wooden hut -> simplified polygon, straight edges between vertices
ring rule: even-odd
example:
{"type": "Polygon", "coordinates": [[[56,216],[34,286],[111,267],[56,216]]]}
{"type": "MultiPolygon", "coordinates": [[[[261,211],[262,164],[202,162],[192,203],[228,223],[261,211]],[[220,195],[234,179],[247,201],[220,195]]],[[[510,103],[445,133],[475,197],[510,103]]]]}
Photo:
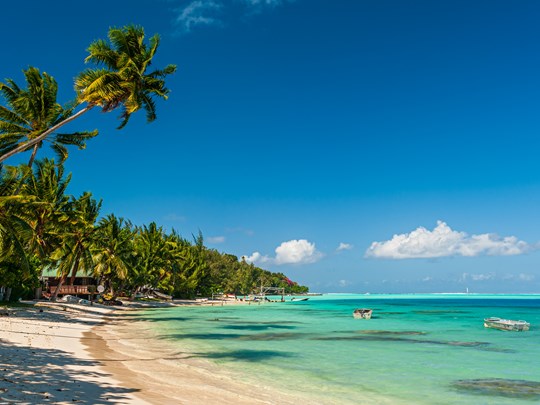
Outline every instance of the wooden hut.
{"type": "MultiPolygon", "coordinates": [[[[96,288],[97,280],[91,276],[80,271],[76,274],[73,285],[69,285],[70,277],[67,278],[66,282],[60,288],[57,296],[69,295],[82,296],[89,296],[96,293],[96,288]]],[[[42,295],[45,297],[49,296],[55,292],[59,283],[60,279],[57,275],[57,269],[49,267],[42,272],[41,281],[42,279],[42,295]]]]}

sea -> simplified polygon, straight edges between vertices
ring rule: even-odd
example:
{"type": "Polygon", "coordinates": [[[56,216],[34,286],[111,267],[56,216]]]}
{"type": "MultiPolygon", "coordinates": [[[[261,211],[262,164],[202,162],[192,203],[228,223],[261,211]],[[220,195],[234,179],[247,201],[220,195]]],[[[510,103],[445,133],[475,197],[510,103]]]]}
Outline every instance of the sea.
{"type": "Polygon", "coordinates": [[[415,294],[387,295],[325,294],[301,302],[285,296],[285,302],[252,303],[247,305],[182,306],[146,312],[152,318],[154,331],[191,355],[217,364],[248,383],[260,384],[305,398],[306,402],[326,404],[540,404],[540,295],[415,294]],[[484,328],[483,321],[487,316],[529,321],[532,327],[526,332],[511,332],[484,328]],[[370,320],[352,318],[355,308],[369,308],[374,310],[370,320]]]}

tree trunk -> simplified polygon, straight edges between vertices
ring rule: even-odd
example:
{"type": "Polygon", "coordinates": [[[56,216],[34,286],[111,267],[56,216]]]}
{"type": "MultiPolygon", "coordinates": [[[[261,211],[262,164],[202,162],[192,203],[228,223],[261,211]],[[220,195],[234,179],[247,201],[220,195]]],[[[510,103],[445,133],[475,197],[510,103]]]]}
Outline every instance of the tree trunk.
{"type": "Polygon", "coordinates": [[[6,153],[0,157],[0,163],[4,161],[10,157],[16,154],[27,150],[31,147],[41,142],[48,136],[66,124],[72,121],[85,113],[94,107],[94,105],[88,105],[80,111],[49,129],[37,137],[25,143],[20,144],[14,149],[6,153]]]}
{"type": "Polygon", "coordinates": [[[80,258],[80,252],[78,252],[74,263],[70,280],[69,285],[73,286],[79,266],[80,258]]]}
{"type": "Polygon", "coordinates": [[[136,287],[132,290],[131,297],[133,299],[135,299],[136,296],[139,291],[140,287],[138,287],[140,286],[136,287]]]}
{"type": "Polygon", "coordinates": [[[51,295],[50,300],[51,302],[55,302],[57,299],[58,294],[60,289],[64,283],[66,279],[66,277],[64,274],[60,279],[59,283],[56,288],[55,292],[51,295]]]}
{"type": "Polygon", "coordinates": [[[33,164],[33,163],[38,150],[41,143],[38,143],[34,145],[32,154],[31,155],[28,165],[31,169],[33,164]]]}
{"type": "Polygon", "coordinates": [[[11,294],[12,290],[12,288],[11,287],[7,287],[6,290],[5,297],[5,301],[9,301],[10,299],[11,294]]]}

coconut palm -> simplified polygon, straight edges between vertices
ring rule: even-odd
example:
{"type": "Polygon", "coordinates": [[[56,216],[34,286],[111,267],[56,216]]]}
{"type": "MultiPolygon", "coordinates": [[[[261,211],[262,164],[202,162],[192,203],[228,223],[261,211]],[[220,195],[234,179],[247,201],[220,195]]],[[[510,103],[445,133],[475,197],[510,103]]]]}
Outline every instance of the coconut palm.
{"type": "MultiPolygon", "coordinates": [[[[64,121],[72,115],[75,105],[71,104],[64,107],[57,103],[57,96],[58,86],[56,80],[45,72],[41,73],[37,68],[32,67],[23,71],[27,85],[26,89],[20,88],[12,79],[7,79],[5,83],[0,83],[0,94],[6,102],[6,106],[0,106],[0,154],[4,154],[21,147],[21,152],[32,150],[28,165],[31,166],[36,156],[37,152],[42,146],[46,138],[40,140],[31,145],[29,143],[51,128],[64,121]]],[[[46,139],[51,142],[52,149],[57,153],[60,162],[64,161],[68,155],[66,146],[71,145],[78,146],[80,150],[85,148],[87,140],[97,135],[97,131],[86,132],[62,133],[54,132],[46,139]]]]}
{"type": "Polygon", "coordinates": [[[95,223],[101,207],[101,201],[97,202],[90,193],[85,193],[77,199],[72,198],[66,211],[66,219],[61,237],[62,241],[58,249],[51,255],[52,259],[57,261],[58,267],[58,274],[60,278],[57,288],[51,298],[51,300],[55,300],[61,287],[71,273],[70,285],[72,286],[77,273],[80,269],[90,274],[94,266],[92,252],[96,230],[95,223]]]}
{"type": "Polygon", "coordinates": [[[88,47],[89,55],[85,61],[94,63],[98,67],[85,70],[75,79],[75,87],[77,94],[77,104],[87,103],[85,107],[29,141],[20,143],[0,157],[0,162],[41,142],[64,125],[97,106],[101,107],[104,112],[108,112],[122,106],[120,129],[126,125],[132,113],[142,108],[146,110],[148,123],[156,119],[156,110],[154,97],[168,98],[169,89],[165,87],[165,77],[176,70],[176,65],[168,65],[164,69],[147,72],[159,45],[159,35],[149,38],[148,45],[144,42],[145,35],[142,27],[132,26],[127,26],[120,28],[110,28],[109,33],[109,42],[102,40],[97,40],[88,47]]]}
{"type": "Polygon", "coordinates": [[[22,167],[18,167],[22,172],[22,186],[18,186],[21,195],[33,198],[33,204],[21,206],[20,213],[33,230],[28,243],[28,250],[46,262],[53,251],[58,248],[66,219],[66,210],[70,199],[65,193],[71,179],[71,174],[64,175],[63,165],[57,166],[53,160],[46,159],[36,161],[33,169],[22,167]]]}
{"type": "Polygon", "coordinates": [[[130,223],[125,222],[123,218],[117,218],[115,215],[111,214],[106,217],[101,219],[97,228],[94,249],[94,276],[100,280],[100,284],[104,283],[112,289],[112,285],[114,281],[119,281],[121,285],[119,289],[114,289],[113,294],[122,290],[122,286],[127,278],[130,268],[130,262],[133,257],[133,233],[130,223]]]}
{"type": "Polygon", "coordinates": [[[31,203],[31,199],[20,195],[13,195],[20,181],[18,173],[14,171],[1,170],[0,175],[0,265],[7,263],[14,264],[26,271],[29,269],[29,265],[26,248],[25,250],[26,242],[32,233],[31,227],[29,225],[20,214],[20,210],[21,206],[31,203]]]}
{"type": "Polygon", "coordinates": [[[135,289],[132,293],[136,293],[139,288],[145,287],[156,288],[162,279],[167,276],[170,265],[169,254],[169,248],[167,244],[166,236],[162,228],[157,226],[156,222],[152,222],[148,226],[144,225],[136,230],[134,241],[134,246],[135,256],[132,280],[135,289]]]}

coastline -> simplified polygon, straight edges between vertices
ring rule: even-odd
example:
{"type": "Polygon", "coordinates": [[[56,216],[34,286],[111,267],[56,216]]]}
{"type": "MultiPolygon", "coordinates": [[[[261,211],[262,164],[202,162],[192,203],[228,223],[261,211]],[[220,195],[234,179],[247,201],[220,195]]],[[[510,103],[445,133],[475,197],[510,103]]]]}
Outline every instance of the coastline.
{"type": "MultiPolygon", "coordinates": [[[[192,405],[215,403],[235,405],[271,404],[296,405],[300,402],[307,405],[322,403],[277,391],[272,387],[239,380],[236,375],[208,361],[194,358],[188,352],[181,352],[153,333],[150,322],[136,319],[136,312],[147,308],[183,305],[202,305],[194,301],[184,301],[176,303],[132,304],[114,309],[98,305],[91,306],[59,302],[55,303],[39,302],[30,307],[9,308],[9,316],[0,316],[0,368],[3,376],[0,380],[0,404],[28,404],[43,403],[66,404],[188,404],[192,405]]],[[[244,305],[244,302],[221,302],[217,305],[244,305]]]]}
{"type": "MultiPolygon", "coordinates": [[[[177,347],[170,344],[155,334],[149,321],[138,320],[133,311],[118,310],[107,316],[107,322],[95,326],[88,334],[92,339],[85,340],[84,344],[92,357],[98,360],[107,371],[111,373],[124,386],[136,390],[133,395],[145,403],[160,404],[183,404],[204,405],[216,403],[235,405],[272,404],[295,405],[299,403],[308,404],[321,404],[321,402],[278,391],[273,387],[238,380],[237,375],[209,361],[193,357],[189,352],[179,351],[177,347]]],[[[244,302],[224,302],[224,305],[244,305],[244,302]]],[[[184,301],[181,305],[200,305],[195,302],[184,301]]]]}
{"type": "Polygon", "coordinates": [[[113,310],[98,305],[88,306],[60,303],[40,302],[31,307],[9,308],[9,316],[0,316],[0,368],[2,375],[0,382],[0,404],[35,404],[40,403],[71,404],[75,403],[86,404],[146,404],[134,395],[136,388],[124,388],[116,378],[88,353],[83,342],[93,339],[87,333],[95,326],[102,323],[105,315],[110,314],[113,310]]]}

